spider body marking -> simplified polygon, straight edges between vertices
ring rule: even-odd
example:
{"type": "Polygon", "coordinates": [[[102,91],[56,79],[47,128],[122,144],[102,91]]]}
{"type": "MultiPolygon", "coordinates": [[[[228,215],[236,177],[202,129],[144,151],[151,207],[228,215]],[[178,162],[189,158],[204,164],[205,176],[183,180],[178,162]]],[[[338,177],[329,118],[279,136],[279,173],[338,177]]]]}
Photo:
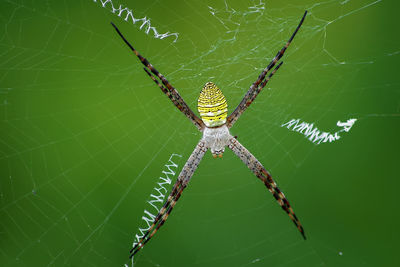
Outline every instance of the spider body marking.
{"type": "Polygon", "coordinates": [[[201,91],[198,100],[198,111],[205,126],[210,127],[216,127],[224,125],[226,123],[227,113],[227,102],[225,97],[220,89],[212,82],[207,82],[201,91]]]}
{"type": "Polygon", "coordinates": [[[229,133],[229,130],[241,115],[251,104],[268,82],[281,66],[283,62],[282,60],[276,67],[276,63],[281,59],[300,28],[308,12],[306,11],[294,32],[286,43],[262,72],[251,86],[239,104],[231,114],[227,117],[227,103],[225,97],[216,85],[211,82],[206,83],[201,92],[198,101],[198,109],[201,119],[190,109],[178,92],[161,73],[154,68],[147,59],[140,55],[138,51],[130,44],[115,25],[111,23],[119,35],[132,51],[139,59],[144,66],[145,71],[161,90],[171,101],[197,128],[203,135],[182,169],[172,189],[170,194],[155,218],[152,224],[138,243],[130,250],[130,259],[153,237],[160,227],[164,224],[190,180],[207,150],[210,149],[213,157],[222,157],[225,147],[231,149],[253,173],[256,177],[262,181],[281,207],[288,215],[305,240],[306,238],[304,230],[287,199],[270,174],[258,160],[234,137],[229,133]]]}

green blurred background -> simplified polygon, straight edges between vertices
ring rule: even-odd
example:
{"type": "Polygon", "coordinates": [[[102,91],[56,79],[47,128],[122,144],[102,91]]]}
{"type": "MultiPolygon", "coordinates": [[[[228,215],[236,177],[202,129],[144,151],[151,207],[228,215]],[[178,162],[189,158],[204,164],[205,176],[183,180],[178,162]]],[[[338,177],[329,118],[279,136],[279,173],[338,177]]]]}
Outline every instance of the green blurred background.
{"type": "Polygon", "coordinates": [[[222,159],[214,159],[207,153],[166,224],[135,258],[137,266],[398,266],[399,219],[396,195],[400,185],[397,169],[399,158],[400,80],[398,70],[400,43],[398,35],[398,2],[382,0],[278,1],[141,1],[113,0],[114,6],[129,6],[136,18],[147,17],[159,32],[180,33],[177,41],[172,37],[158,39],[112,13],[110,2],[104,8],[99,1],[87,0],[62,1],[50,0],[1,0],[0,6],[0,266],[131,266],[128,255],[145,209],[150,210],[148,200],[171,155],[176,152],[183,157],[174,159],[181,169],[201,135],[144,73],[142,66],[109,25],[112,20],[141,53],[169,79],[196,113],[196,102],[201,87],[211,79],[223,90],[231,112],[250,85],[293,32],[305,9],[310,14],[284,57],[285,63],[253,104],[230,131],[268,168],[290,201],[305,228],[308,240],[304,240],[264,186],[231,151],[226,151],[222,159]],[[351,130],[334,143],[315,145],[300,134],[279,126],[293,118],[314,123],[321,130],[335,133],[337,120],[358,119],[351,130]]]}

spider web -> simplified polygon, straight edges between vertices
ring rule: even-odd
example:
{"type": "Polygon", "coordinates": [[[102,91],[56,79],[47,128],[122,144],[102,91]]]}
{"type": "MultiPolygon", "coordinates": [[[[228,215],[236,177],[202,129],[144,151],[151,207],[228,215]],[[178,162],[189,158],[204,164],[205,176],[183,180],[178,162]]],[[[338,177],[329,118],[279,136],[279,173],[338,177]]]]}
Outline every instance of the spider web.
{"type": "Polygon", "coordinates": [[[147,17],[158,31],[178,33],[180,37],[159,40],[92,0],[63,1],[5,0],[0,3],[1,34],[0,39],[0,167],[0,266],[122,266],[130,263],[128,255],[152,190],[171,154],[176,153],[184,156],[174,162],[181,168],[202,135],[169,101],[146,75],[141,65],[108,24],[113,21],[133,44],[179,91],[190,107],[195,110],[199,91],[207,81],[214,81],[224,92],[231,112],[262,70],[291,35],[305,10],[309,12],[304,24],[283,58],[284,64],[231,130],[271,173],[288,198],[305,229],[308,240],[304,241],[270,194],[231,151],[226,151],[222,160],[206,155],[165,225],[135,258],[136,266],[395,266],[398,237],[396,207],[399,119],[400,112],[398,67],[400,43],[396,33],[398,4],[393,1],[378,0],[364,1],[345,0],[309,1],[145,1],[112,1],[130,7],[139,18],[147,17]],[[280,126],[294,118],[313,123],[326,132],[337,132],[336,122],[356,118],[353,128],[336,141],[317,146],[299,134],[280,126]]]}

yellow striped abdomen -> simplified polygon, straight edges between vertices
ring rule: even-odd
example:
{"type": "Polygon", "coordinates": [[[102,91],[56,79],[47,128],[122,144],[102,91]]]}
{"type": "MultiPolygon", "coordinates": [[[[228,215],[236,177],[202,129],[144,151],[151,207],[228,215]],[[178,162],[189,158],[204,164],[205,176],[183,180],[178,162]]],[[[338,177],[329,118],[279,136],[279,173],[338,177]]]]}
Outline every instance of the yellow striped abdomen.
{"type": "Polygon", "coordinates": [[[198,100],[198,110],[200,114],[202,120],[207,127],[217,127],[225,124],[227,116],[227,102],[224,96],[219,88],[215,84],[211,82],[207,82],[200,93],[198,100]]]}

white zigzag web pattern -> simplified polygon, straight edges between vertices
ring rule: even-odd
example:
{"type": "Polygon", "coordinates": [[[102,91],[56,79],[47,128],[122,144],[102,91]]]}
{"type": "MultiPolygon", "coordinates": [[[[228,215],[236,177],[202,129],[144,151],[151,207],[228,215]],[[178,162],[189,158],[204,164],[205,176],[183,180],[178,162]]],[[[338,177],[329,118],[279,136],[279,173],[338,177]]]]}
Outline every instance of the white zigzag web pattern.
{"type": "Polygon", "coordinates": [[[178,38],[178,33],[172,33],[168,32],[164,33],[159,33],[155,27],[151,26],[151,21],[147,17],[139,18],[135,18],[131,9],[120,4],[118,8],[115,8],[114,4],[113,4],[112,0],[92,0],[95,2],[99,1],[101,4],[103,8],[111,8],[111,12],[115,14],[119,17],[123,17],[124,12],[126,12],[124,20],[127,22],[130,20],[132,24],[136,24],[136,22],[140,22],[142,23],[139,28],[141,29],[145,28],[145,33],[148,34],[152,31],[154,36],[154,38],[160,39],[164,39],[171,36],[174,36],[175,38],[173,42],[176,42],[178,38]]]}
{"type": "Polygon", "coordinates": [[[178,165],[172,161],[173,157],[182,157],[182,155],[176,154],[172,154],[169,159],[167,164],[165,164],[166,170],[161,171],[165,177],[160,176],[156,187],[153,188],[153,191],[156,191],[156,194],[150,193],[150,199],[146,202],[153,207],[155,211],[151,212],[146,209],[144,210],[145,215],[141,217],[145,223],[147,228],[143,228],[139,227],[139,234],[135,234],[135,240],[132,245],[133,248],[138,244],[143,237],[146,231],[150,229],[150,227],[158,213],[165,200],[165,198],[168,194],[170,188],[166,188],[169,184],[170,186],[172,182],[171,178],[177,173],[171,168],[178,169],[178,165]]]}
{"type": "Polygon", "coordinates": [[[350,119],[345,122],[338,121],[337,124],[338,127],[344,128],[334,133],[326,132],[321,132],[318,128],[314,126],[314,123],[300,122],[300,119],[293,119],[288,122],[281,125],[281,127],[285,127],[290,130],[298,132],[304,135],[307,139],[315,144],[319,145],[320,143],[333,142],[342,137],[338,134],[341,132],[349,132],[351,128],[357,119],[350,119]]]}

